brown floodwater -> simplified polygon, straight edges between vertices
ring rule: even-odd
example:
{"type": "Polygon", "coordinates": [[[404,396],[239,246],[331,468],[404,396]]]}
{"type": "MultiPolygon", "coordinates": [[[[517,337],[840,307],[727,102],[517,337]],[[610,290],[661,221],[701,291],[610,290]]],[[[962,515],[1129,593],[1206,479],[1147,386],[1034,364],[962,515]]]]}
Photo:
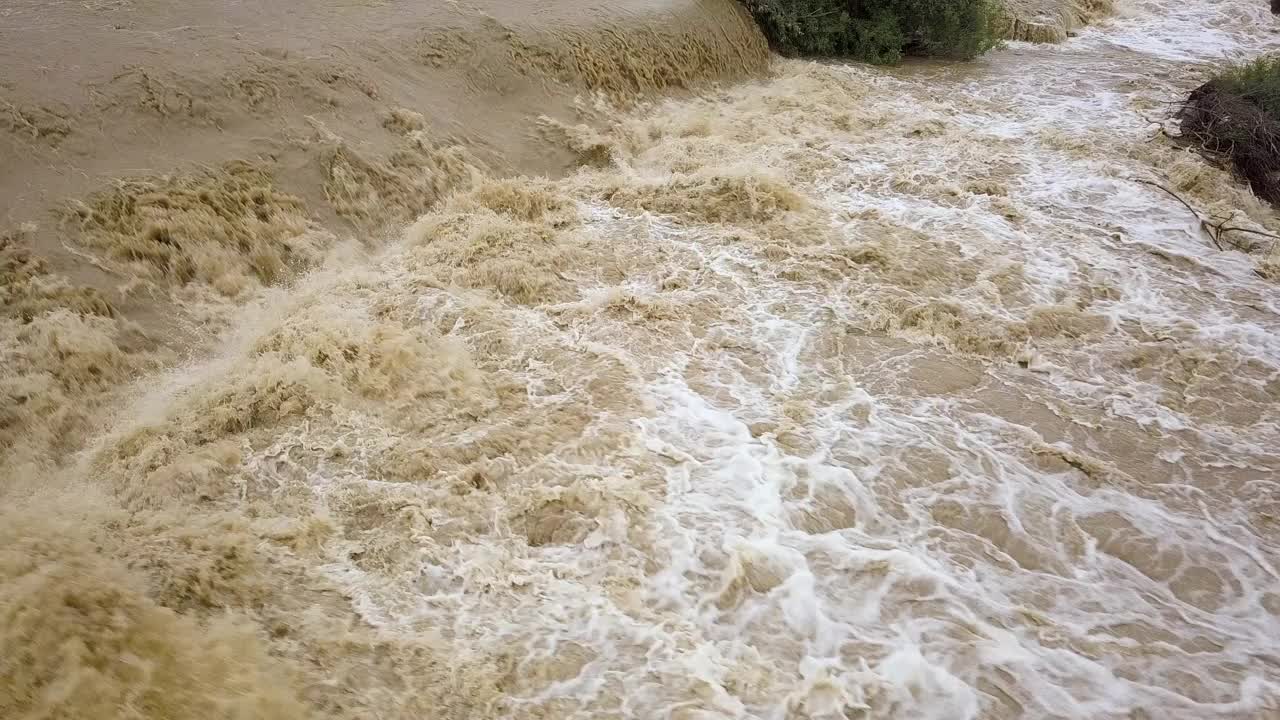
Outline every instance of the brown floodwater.
{"type": "Polygon", "coordinates": [[[1280,716],[1280,297],[1266,236],[1235,231],[1220,250],[1172,190],[1205,217],[1272,234],[1280,220],[1242,186],[1159,133],[1167,105],[1220,65],[1280,44],[1266,6],[1241,0],[1194,4],[1153,1],[1121,4],[1116,15],[1060,45],[1013,44],[969,65],[913,63],[894,69],[776,60],[768,79],[642,106],[581,102],[581,125],[546,118],[546,137],[581,155],[581,168],[560,179],[495,177],[457,157],[460,188],[373,250],[337,244],[313,271],[233,312],[215,356],[154,374],[116,409],[53,498],[32,499],[0,529],[0,571],[21,585],[0,608],[25,645],[24,693],[60,667],[66,708],[114,697],[136,717],[205,717],[815,718],[1270,718],[1280,716]]]}

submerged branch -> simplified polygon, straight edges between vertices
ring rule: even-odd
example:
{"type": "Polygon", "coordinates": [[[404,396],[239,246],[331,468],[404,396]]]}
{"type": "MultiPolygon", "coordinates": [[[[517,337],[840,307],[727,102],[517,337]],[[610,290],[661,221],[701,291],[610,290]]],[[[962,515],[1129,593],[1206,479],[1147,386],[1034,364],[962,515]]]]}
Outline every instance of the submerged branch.
{"type": "Polygon", "coordinates": [[[1211,225],[1199,211],[1174,191],[1157,182],[1141,178],[1129,178],[1136,182],[1158,188],[1178,201],[1192,213],[1198,221],[1201,228],[1220,251],[1225,249],[1219,239],[1219,233],[1213,229],[1218,226],[1211,225]]]}

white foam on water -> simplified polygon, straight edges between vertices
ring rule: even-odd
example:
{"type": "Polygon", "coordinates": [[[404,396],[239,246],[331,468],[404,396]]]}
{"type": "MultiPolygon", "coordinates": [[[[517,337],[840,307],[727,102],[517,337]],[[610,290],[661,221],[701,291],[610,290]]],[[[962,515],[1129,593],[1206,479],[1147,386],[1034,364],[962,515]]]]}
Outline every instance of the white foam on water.
{"type": "MultiPolygon", "coordinates": [[[[1280,716],[1280,542],[1274,513],[1280,508],[1280,299],[1246,253],[1216,249],[1186,206],[1141,179],[1173,186],[1174,163],[1203,163],[1155,141],[1143,115],[1221,60],[1280,45],[1260,1],[1144,2],[1059,47],[1016,44],[970,66],[911,65],[898,71],[782,62],[773,80],[614,119],[616,168],[583,172],[555,186],[573,197],[581,224],[555,227],[554,241],[580,254],[545,274],[575,284],[571,298],[516,303],[485,286],[416,276],[414,249],[393,250],[371,267],[365,285],[314,293],[364,319],[388,307],[470,351],[518,416],[491,410],[497,398],[405,431],[364,405],[288,429],[249,461],[254,478],[298,472],[324,514],[364,528],[334,541],[322,571],[387,638],[433,638],[463,667],[504,664],[492,717],[849,718],[1263,718],[1280,716]],[[430,450],[458,451],[406,481],[388,482],[385,457],[435,459],[430,450]],[[349,508],[353,498],[395,509],[371,522],[349,508]],[[376,552],[392,557],[391,570],[361,560],[376,552]],[[300,446],[321,458],[308,465],[289,454],[300,446]]],[[[1269,219],[1238,187],[1215,202],[1243,204],[1253,223],[1269,219]]]]}

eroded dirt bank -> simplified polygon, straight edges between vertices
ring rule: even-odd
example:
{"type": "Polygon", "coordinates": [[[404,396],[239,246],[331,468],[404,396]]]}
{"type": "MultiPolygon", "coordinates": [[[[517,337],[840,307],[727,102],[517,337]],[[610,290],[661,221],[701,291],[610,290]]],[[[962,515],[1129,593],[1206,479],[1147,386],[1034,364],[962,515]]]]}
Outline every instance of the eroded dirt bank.
{"type": "Polygon", "coordinates": [[[1011,40],[1041,43],[1061,43],[1089,24],[1110,15],[1116,6],[1114,0],[1005,0],[1003,36],[1011,40]]]}

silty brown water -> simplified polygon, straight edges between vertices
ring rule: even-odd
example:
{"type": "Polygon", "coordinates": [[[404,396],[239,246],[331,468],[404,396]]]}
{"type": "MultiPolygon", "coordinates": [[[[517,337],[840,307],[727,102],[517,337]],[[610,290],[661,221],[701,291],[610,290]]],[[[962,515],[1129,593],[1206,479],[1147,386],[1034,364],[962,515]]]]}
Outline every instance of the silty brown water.
{"type": "MultiPolygon", "coordinates": [[[[1259,3],[1149,4],[1120,6],[1118,16],[1057,47],[1016,44],[972,65],[909,64],[896,70],[778,61],[769,80],[638,109],[583,103],[583,126],[547,119],[545,135],[581,154],[583,168],[562,181],[478,177],[375,255],[346,254],[243,312],[223,355],[167,374],[121,414],[81,468],[147,526],[102,520],[98,531],[26,520],[26,552],[52,558],[49,573],[102,573],[103,607],[129,607],[177,649],[166,650],[259,711],[471,717],[876,718],[1268,718],[1280,713],[1280,577],[1277,573],[1279,301],[1267,250],[1217,250],[1188,209],[1148,180],[1239,226],[1275,231],[1280,222],[1228,176],[1155,133],[1164,105],[1227,60],[1276,46],[1269,14],[1259,3]],[[93,544],[115,547],[152,585],[84,565],[93,544]],[[186,624],[222,606],[237,609],[211,635],[186,624]],[[293,672],[302,701],[276,693],[275,672],[293,672]]],[[[61,597],[60,576],[42,585],[28,567],[26,600],[61,597]]],[[[178,692],[153,670],[160,697],[178,692]]]]}

